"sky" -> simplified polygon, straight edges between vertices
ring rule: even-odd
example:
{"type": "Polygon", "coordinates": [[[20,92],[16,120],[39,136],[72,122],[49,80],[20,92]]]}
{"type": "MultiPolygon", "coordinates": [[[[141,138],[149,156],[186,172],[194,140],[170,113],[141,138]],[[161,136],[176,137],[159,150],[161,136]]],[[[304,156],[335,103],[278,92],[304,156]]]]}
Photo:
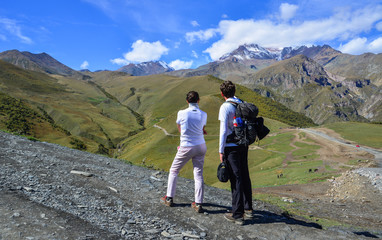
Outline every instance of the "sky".
{"type": "Polygon", "coordinates": [[[36,53],[45,52],[64,64],[76,70],[87,69],[92,71],[101,70],[116,70],[127,64],[161,60],[176,69],[195,68],[219,59],[223,55],[234,50],[240,45],[254,43],[264,47],[278,48],[327,44],[341,52],[356,55],[368,52],[377,54],[382,52],[382,0],[343,0],[339,1],[327,0],[267,0],[138,0],[3,0],[0,5],[0,52],[14,49],[36,53]]]}

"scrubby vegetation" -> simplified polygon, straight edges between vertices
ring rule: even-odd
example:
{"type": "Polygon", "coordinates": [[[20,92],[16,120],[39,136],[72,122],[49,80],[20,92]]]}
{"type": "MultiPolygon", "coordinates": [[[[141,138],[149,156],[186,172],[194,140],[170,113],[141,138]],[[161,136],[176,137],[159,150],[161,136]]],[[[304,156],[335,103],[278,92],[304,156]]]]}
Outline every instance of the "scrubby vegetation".
{"type": "Polygon", "coordinates": [[[38,113],[30,108],[21,100],[16,99],[9,96],[5,94],[0,92],[0,118],[8,131],[18,134],[26,135],[30,135],[32,134],[31,130],[35,120],[42,118],[38,113]]]}
{"type": "Polygon", "coordinates": [[[87,148],[86,144],[82,141],[76,138],[72,138],[72,141],[71,139],[70,143],[73,147],[74,149],[81,150],[86,150],[87,148]]]}

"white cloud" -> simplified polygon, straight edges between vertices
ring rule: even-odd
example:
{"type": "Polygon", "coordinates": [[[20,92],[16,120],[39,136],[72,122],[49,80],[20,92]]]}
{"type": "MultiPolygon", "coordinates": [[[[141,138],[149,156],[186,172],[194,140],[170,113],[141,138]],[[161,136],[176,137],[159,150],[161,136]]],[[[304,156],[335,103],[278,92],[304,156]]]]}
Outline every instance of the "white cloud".
{"type": "Polygon", "coordinates": [[[380,37],[371,42],[368,42],[367,38],[357,38],[350,41],[344,45],[341,45],[339,48],[340,52],[347,53],[356,55],[361,54],[367,52],[377,53],[381,53],[382,51],[382,37],[380,37]]]}
{"type": "MultiPolygon", "coordinates": [[[[280,22],[268,20],[241,19],[236,21],[230,20],[222,20],[217,28],[213,29],[208,29],[204,31],[190,32],[186,34],[187,42],[192,43],[197,40],[205,41],[210,39],[216,35],[220,35],[221,39],[215,42],[203,52],[210,54],[211,60],[216,60],[226,53],[230,52],[242,44],[249,43],[256,43],[266,47],[280,47],[300,45],[309,45],[318,42],[324,42],[336,40],[345,41],[359,37],[360,34],[370,31],[376,23],[382,21],[382,5],[372,6],[366,7],[352,11],[348,9],[334,14],[328,17],[311,20],[287,22],[280,22]]],[[[284,19],[293,16],[291,8],[284,6],[284,19]]]]}
{"type": "Polygon", "coordinates": [[[114,64],[120,65],[124,66],[122,65],[128,65],[130,62],[125,59],[119,58],[115,58],[117,59],[113,59],[109,61],[114,64]]]}
{"type": "Polygon", "coordinates": [[[182,61],[178,59],[176,60],[171,62],[169,65],[170,66],[176,70],[183,69],[188,69],[192,66],[193,62],[192,60],[190,61],[182,61]]]}
{"type": "Polygon", "coordinates": [[[222,17],[223,18],[225,19],[229,17],[228,16],[227,14],[223,14],[222,17]]]}
{"type": "Polygon", "coordinates": [[[199,25],[200,24],[196,21],[191,21],[191,25],[194,27],[198,27],[199,25]]]}
{"type": "Polygon", "coordinates": [[[186,33],[186,40],[188,43],[192,43],[193,42],[197,39],[204,41],[206,41],[210,39],[216,35],[217,31],[217,29],[208,29],[204,31],[202,30],[196,32],[192,32],[186,33]]]}
{"type": "MultiPolygon", "coordinates": [[[[21,28],[14,20],[5,18],[0,18],[0,26],[2,25],[5,30],[12,35],[16,37],[24,43],[28,44],[32,44],[34,42],[28,37],[23,35],[21,29],[21,28]]],[[[4,35],[3,40],[5,37],[4,35]]]]}
{"type": "Polygon", "coordinates": [[[298,8],[298,6],[296,5],[286,3],[282,3],[280,6],[280,12],[281,18],[282,20],[287,21],[293,18],[294,17],[296,12],[298,8]]]}
{"type": "Polygon", "coordinates": [[[124,58],[122,58],[112,59],[111,62],[115,64],[124,65],[128,64],[130,62],[142,62],[158,60],[162,57],[161,56],[168,53],[169,49],[162,45],[160,41],[152,42],[145,42],[141,40],[138,40],[132,44],[132,48],[133,50],[129,52],[124,54],[124,58]]]}
{"type": "Polygon", "coordinates": [[[354,39],[344,45],[341,45],[339,48],[340,51],[344,53],[355,54],[359,54],[365,52],[365,51],[367,48],[367,39],[365,38],[358,38],[354,39]]]}
{"type": "Polygon", "coordinates": [[[88,61],[84,61],[81,65],[81,67],[80,65],[81,69],[86,69],[90,66],[89,65],[88,61]]]}
{"type": "Polygon", "coordinates": [[[192,55],[194,58],[198,58],[198,54],[193,50],[192,51],[192,55]]]}
{"type": "Polygon", "coordinates": [[[370,51],[374,53],[382,53],[382,37],[378,38],[370,43],[369,46],[370,51]]]}

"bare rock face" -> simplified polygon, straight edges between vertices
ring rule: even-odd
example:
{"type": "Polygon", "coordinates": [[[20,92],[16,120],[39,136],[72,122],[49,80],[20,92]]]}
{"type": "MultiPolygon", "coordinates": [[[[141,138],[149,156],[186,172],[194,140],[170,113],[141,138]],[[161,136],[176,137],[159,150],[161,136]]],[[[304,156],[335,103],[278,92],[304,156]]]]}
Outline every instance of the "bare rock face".
{"type": "Polygon", "coordinates": [[[167,173],[143,168],[125,163],[117,159],[108,158],[43,142],[32,142],[24,138],[0,132],[0,226],[0,239],[42,239],[46,238],[65,239],[159,239],[167,238],[182,239],[329,239],[367,239],[366,235],[350,229],[336,228],[323,229],[318,223],[284,213],[278,208],[259,201],[254,201],[254,219],[245,221],[245,226],[238,226],[225,220],[223,216],[231,206],[231,199],[229,191],[206,186],[204,202],[205,213],[196,213],[190,206],[194,196],[193,181],[179,177],[174,207],[170,208],[160,202],[160,198],[164,196],[167,183],[167,173]]]}

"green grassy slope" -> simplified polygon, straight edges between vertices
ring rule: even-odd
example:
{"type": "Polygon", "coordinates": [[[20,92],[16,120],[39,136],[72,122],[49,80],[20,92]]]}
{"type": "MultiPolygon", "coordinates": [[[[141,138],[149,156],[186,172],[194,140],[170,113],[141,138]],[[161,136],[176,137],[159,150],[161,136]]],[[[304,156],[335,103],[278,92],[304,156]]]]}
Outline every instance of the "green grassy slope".
{"type": "MultiPolygon", "coordinates": [[[[205,137],[208,149],[204,165],[205,172],[204,176],[207,183],[219,187],[228,187],[218,182],[216,176],[216,168],[219,163],[218,146],[219,123],[218,118],[218,112],[223,100],[219,93],[220,80],[209,76],[186,78],[171,77],[160,75],[141,77],[134,77],[118,76],[108,80],[103,73],[102,78],[94,77],[94,81],[99,84],[125,104],[133,108],[146,117],[146,130],[123,141],[117,157],[139,165],[168,171],[174,158],[179,141],[179,134],[175,123],[178,111],[188,107],[185,99],[186,93],[191,90],[196,90],[201,94],[200,108],[208,114],[206,130],[208,134],[205,137]],[[174,136],[166,136],[163,131],[153,126],[155,124],[165,129],[174,136]]],[[[261,115],[265,117],[265,123],[274,135],[279,129],[289,127],[289,124],[269,118],[272,117],[296,125],[313,125],[312,121],[300,114],[292,112],[283,106],[263,97],[244,87],[238,86],[237,95],[244,100],[253,102],[259,106],[261,115]]],[[[260,164],[265,161],[277,163],[283,160],[283,155],[279,153],[273,153],[268,150],[251,150],[251,167],[260,164]]],[[[192,163],[188,163],[180,173],[184,177],[192,178],[192,163]]]]}
{"type": "Polygon", "coordinates": [[[81,81],[60,76],[49,76],[45,74],[21,69],[13,65],[0,61],[0,92],[5,92],[15,98],[24,100],[37,111],[43,112],[51,117],[55,123],[83,141],[88,145],[88,150],[92,152],[97,152],[100,143],[108,148],[115,148],[120,141],[141,128],[136,119],[129,109],[105,95],[99,88],[86,81],[81,81]]]}
{"type": "Polygon", "coordinates": [[[59,144],[70,147],[77,147],[70,143],[76,139],[58,126],[51,120],[33,109],[25,102],[14,98],[4,93],[0,93],[0,129],[14,133],[31,137],[31,139],[38,139],[44,141],[59,143],[59,144]]]}
{"type": "MultiPolygon", "coordinates": [[[[151,125],[177,111],[186,105],[185,100],[186,93],[191,90],[199,91],[200,96],[216,95],[220,97],[220,92],[219,87],[222,81],[212,76],[199,76],[187,78],[182,78],[164,75],[155,75],[139,77],[118,76],[108,77],[103,73],[99,76],[93,76],[96,83],[100,85],[113,95],[118,98],[118,100],[132,108],[136,111],[145,116],[147,124],[151,125]]],[[[267,117],[295,126],[314,126],[313,121],[301,114],[294,112],[282,105],[268,98],[263,97],[247,88],[242,86],[238,85],[236,95],[244,100],[255,103],[259,107],[261,116],[267,117]]]]}

